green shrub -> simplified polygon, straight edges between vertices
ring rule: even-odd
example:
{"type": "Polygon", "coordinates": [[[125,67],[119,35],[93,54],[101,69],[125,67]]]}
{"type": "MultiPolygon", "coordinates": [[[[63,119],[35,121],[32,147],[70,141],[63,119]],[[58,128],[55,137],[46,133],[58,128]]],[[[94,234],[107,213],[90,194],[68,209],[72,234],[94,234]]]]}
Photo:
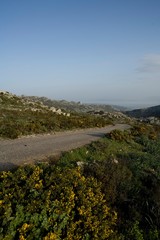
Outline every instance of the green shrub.
{"type": "Polygon", "coordinates": [[[7,172],[2,172],[0,175],[1,180],[0,187],[1,194],[0,207],[0,220],[1,224],[0,229],[0,239],[84,239],[108,239],[113,232],[117,217],[116,213],[110,209],[107,205],[104,195],[101,191],[101,187],[97,180],[92,177],[85,177],[79,169],[64,170],[54,167],[47,167],[32,166],[34,167],[19,168],[15,173],[7,172]]]}
{"type": "Polygon", "coordinates": [[[116,129],[112,131],[111,132],[106,134],[106,138],[107,137],[112,140],[121,141],[127,141],[131,140],[131,135],[129,131],[124,131],[116,129]]]}

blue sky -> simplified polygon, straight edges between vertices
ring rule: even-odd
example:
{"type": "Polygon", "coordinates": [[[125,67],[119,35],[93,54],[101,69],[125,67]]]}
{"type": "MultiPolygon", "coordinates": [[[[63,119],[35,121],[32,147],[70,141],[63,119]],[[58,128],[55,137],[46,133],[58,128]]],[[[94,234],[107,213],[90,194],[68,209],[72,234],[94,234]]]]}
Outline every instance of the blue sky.
{"type": "Polygon", "coordinates": [[[160,104],[160,5],[160,0],[136,0],[132,1],[124,0],[44,0],[29,0],[25,1],[19,0],[0,0],[0,89],[12,92],[18,94],[45,96],[54,99],[64,99],[85,102],[104,103],[124,105],[156,105],[160,104]]]}

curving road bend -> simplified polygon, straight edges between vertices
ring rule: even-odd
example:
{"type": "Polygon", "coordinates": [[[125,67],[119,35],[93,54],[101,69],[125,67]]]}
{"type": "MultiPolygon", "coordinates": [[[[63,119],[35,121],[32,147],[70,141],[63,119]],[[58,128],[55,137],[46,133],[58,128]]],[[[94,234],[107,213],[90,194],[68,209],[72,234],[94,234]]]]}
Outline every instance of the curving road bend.
{"type": "Polygon", "coordinates": [[[124,124],[118,124],[114,126],[109,126],[102,128],[86,129],[70,131],[53,133],[53,134],[38,135],[34,135],[12,140],[8,140],[0,139],[0,171],[5,170],[9,170],[17,166],[32,163],[37,161],[44,160],[50,156],[54,156],[58,155],[62,152],[71,150],[77,148],[95,141],[104,136],[104,134],[109,132],[115,129],[119,129],[122,130],[127,129],[131,126],[124,124]]]}

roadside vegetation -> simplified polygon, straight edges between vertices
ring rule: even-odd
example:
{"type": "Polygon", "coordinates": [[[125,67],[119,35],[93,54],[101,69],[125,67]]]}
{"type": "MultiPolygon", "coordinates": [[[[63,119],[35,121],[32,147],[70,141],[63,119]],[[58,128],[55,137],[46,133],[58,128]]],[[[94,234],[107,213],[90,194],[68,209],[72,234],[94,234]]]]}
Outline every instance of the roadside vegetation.
{"type": "Polygon", "coordinates": [[[12,171],[4,172],[0,172],[0,239],[8,240],[13,239],[27,240],[34,239],[53,239],[57,240],[62,239],[82,239],[87,240],[91,239],[128,240],[156,240],[160,239],[160,128],[156,126],[144,124],[138,124],[128,130],[124,131],[115,130],[108,134],[103,138],[84,147],[69,152],[63,153],[59,159],[49,159],[49,163],[40,163],[36,165],[21,167],[12,171]]]}
{"type": "Polygon", "coordinates": [[[69,117],[61,115],[59,115],[50,111],[42,112],[34,112],[30,110],[23,111],[23,112],[16,110],[8,110],[2,109],[4,110],[0,110],[0,115],[2,116],[0,119],[0,137],[12,138],[13,139],[19,137],[23,135],[27,135],[43,133],[47,133],[57,131],[68,130],[82,128],[103,127],[107,125],[112,123],[111,121],[104,119],[101,117],[96,117],[85,114],[73,114],[69,117]]]}
{"type": "Polygon", "coordinates": [[[42,133],[47,133],[57,131],[62,131],[72,129],[82,128],[103,127],[109,124],[112,124],[112,120],[108,119],[98,116],[94,116],[89,114],[71,113],[67,117],[67,113],[63,112],[63,114],[58,114],[52,111],[46,106],[38,102],[29,102],[26,100],[11,94],[7,93],[0,92],[0,137],[6,138],[10,138],[14,139],[23,135],[28,135],[42,133]]]}

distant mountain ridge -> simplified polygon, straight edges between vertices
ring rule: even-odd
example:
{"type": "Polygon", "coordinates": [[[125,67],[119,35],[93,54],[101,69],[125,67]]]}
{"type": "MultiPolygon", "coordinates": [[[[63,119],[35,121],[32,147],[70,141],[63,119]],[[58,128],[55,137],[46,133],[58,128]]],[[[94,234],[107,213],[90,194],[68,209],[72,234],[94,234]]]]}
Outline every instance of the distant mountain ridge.
{"type": "Polygon", "coordinates": [[[82,114],[82,112],[86,113],[92,111],[97,111],[112,112],[116,112],[121,111],[122,107],[109,105],[105,104],[90,104],[78,102],[62,100],[53,100],[49,99],[46,97],[28,96],[21,95],[23,96],[20,96],[24,99],[26,99],[29,101],[37,102],[38,101],[49,107],[54,107],[63,109],[66,111],[81,112],[82,114]]]}
{"type": "Polygon", "coordinates": [[[148,107],[150,108],[137,109],[130,111],[125,111],[124,113],[129,116],[132,117],[140,118],[155,117],[160,117],[160,105],[156,105],[158,106],[148,107]]]}

